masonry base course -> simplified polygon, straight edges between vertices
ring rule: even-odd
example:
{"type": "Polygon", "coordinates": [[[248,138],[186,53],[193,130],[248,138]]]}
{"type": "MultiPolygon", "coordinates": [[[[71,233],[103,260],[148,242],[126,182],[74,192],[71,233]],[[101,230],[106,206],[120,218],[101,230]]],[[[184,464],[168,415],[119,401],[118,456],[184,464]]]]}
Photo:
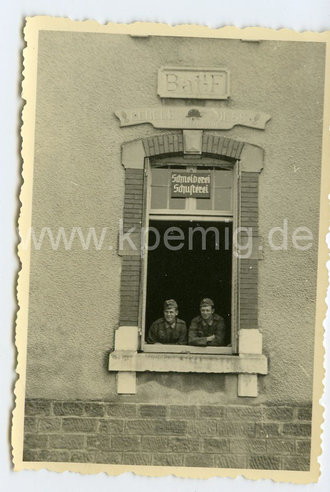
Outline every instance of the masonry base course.
{"type": "Polygon", "coordinates": [[[287,470],[308,471],[310,464],[311,411],[311,405],[301,406],[236,405],[216,406],[151,405],[132,403],[115,403],[95,401],[64,401],[36,399],[28,399],[25,405],[24,446],[23,461],[69,462],[143,465],[287,470]]]}

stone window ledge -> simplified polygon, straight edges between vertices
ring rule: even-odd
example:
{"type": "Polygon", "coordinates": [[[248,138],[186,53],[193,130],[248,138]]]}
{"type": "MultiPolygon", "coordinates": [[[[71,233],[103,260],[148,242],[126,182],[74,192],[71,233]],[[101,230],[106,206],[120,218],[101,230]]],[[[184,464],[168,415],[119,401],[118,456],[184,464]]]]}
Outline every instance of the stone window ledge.
{"type": "MultiPolygon", "coordinates": [[[[195,353],[195,347],[179,347],[180,353],[160,352],[139,352],[139,328],[135,326],[120,326],[115,332],[115,350],[109,355],[109,371],[117,373],[117,393],[122,394],[135,394],[137,390],[136,383],[136,372],[143,372],[211,373],[238,374],[238,396],[245,397],[258,397],[258,375],[266,375],[268,371],[268,364],[267,357],[262,354],[262,336],[258,329],[239,329],[239,355],[209,353],[214,350],[220,351],[225,349],[231,352],[231,347],[206,347],[204,353],[195,353]],[[188,350],[191,352],[182,354],[182,350],[188,350]]],[[[155,350],[159,350],[161,346],[157,346],[155,350]]]]}
{"type": "Polygon", "coordinates": [[[109,361],[109,371],[124,372],[143,372],[147,371],[156,372],[172,372],[213,373],[261,374],[263,375],[267,374],[267,359],[265,355],[259,354],[226,355],[196,354],[157,353],[139,353],[135,351],[127,350],[116,350],[110,354],[109,361]]]}

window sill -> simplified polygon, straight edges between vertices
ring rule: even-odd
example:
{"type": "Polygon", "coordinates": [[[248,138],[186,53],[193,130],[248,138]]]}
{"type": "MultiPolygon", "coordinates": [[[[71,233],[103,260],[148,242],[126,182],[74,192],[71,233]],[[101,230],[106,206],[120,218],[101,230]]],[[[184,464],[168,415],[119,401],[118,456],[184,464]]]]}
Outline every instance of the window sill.
{"type": "Polygon", "coordinates": [[[231,346],[200,346],[184,345],[180,345],[168,344],[170,345],[162,344],[144,344],[143,348],[143,352],[148,353],[165,353],[196,354],[225,354],[232,355],[233,350],[231,346]]]}
{"type": "Polygon", "coordinates": [[[267,374],[267,357],[261,354],[222,355],[193,353],[138,353],[134,351],[126,350],[116,350],[110,354],[109,361],[109,371],[124,372],[143,372],[147,371],[156,372],[178,372],[183,373],[187,372],[198,373],[225,373],[248,374],[267,374]]]}
{"type": "Polygon", "coordinates": [[[138,354],[139,340],[139,330],[137,326],[121,326],[116,330],[115,339],[115,349],[109,356],[109,371],[117,373],[117,394],[136,394],[137,389],[136,382],[136,372],[143,372],[210,373],[237,374],[238,378],[237,393],[239,397],[258,397],[258,375],[264,375],[268,373],[267,365],[267,357],[262,354],[262,336],[258,329],[240,329],[239,334],[239,349],[240,355],[231,354],[232,347],[205,347],[145,344],[145,352],[138,354]],[[214,353],[214,351],[222,351],[222,353],[214,353]],[[173,350],[168,351],[168,347],[173,350]]]}

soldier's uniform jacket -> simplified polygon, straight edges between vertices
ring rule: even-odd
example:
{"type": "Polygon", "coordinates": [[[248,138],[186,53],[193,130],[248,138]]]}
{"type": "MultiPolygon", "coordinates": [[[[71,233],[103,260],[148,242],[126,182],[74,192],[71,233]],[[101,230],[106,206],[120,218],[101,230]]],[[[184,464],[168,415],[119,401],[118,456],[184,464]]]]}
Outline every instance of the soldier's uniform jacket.
{"type": "Polygon", "coordinates": [[[147,343],[177,344],[183,345],[187,344],[187,329],[185,321],[178,318],[177,317],[171,326],[163,317],[153,322],[149,331],[147,339],[147,343]]]}
{"type": "Polygon", "coordinates": [[[225,335],[226,337],[225,323],[223,318],[217,314],[213,314],[212,319],[208,322],[203,319],[201,315],[194,318],[191,322],[189,330],[188,343],[189,345],[206,346],[220,346],[225,344],[225,335]],[[215,334],[215,340],[207,342],[206,337],[210,336],[215,334]]]}

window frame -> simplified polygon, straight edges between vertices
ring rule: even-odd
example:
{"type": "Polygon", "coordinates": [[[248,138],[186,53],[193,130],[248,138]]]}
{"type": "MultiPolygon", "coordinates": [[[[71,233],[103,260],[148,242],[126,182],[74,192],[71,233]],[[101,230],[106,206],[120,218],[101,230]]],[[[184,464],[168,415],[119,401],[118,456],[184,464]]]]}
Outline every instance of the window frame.
{"type": "MultiPolygon", "coordinates": [[[[209,220],[223,222],[233,222],[233,232],[237,226],[238,220],[238,170],[239,160],[232,162],[233,175],[232,198],[232,212],[226,211],[221,211],[178,209],[154,209],[151,213],[151,171],[154,163],[159,166],[167,164],[172,167],[179,161],[181,166],[192,167],[197,167],[200,163],[205,161],[202,156],[199,160],[189,158],[160,158],[152,160],[148,158],[144,158],[144,202],[143,219],[142,224],[144,231],[148,231],[149,221],[154,219],[167,221],[171,218],[205,221],[209,220]]],[[[201,347],[189,345],[184,345],[148,344],[145,339],[147,280],[148,250],[142,250],[142,257],[140,289],[139,334],[139,351],[145,353],[209,354],[230,355],[234,355],[238,353],[238,302],[237,288],[238,276],[238,258],[234,254],[234,245],[232,250],[231,325],[231,346],[207,347],[201,347]]],[[[219,159],[207,157],[205,167],[222,167],[219,163],[219,159]]]]}
{"type": "MultiPolygon", "coordinates": [[[[258,233],[253,236],[253,250],[250,258],[242,258],[238,253],[234,258],[233,294],[232,325],[236,332],[232,340],[233,348],[233,356],[202,353],[187,354],[177,353],[144,353],[140,351],[143,284],[143,256],[139,246],[134,253],[131,248],[118,251],[119,256],[123,257],[121,280],[121,296],[119,325],[115,332],[114,349],[109,356],[109,371],[117,373],[117,394],[137,394],[136,374],[147,371],[153,372],[237,374],[237,397],[258,397],[258,376],[268,374],[268,359],[262,352],[262,335],[258,327],[258,264],[264,257],[258,233]],[[134,286],[130,283],[132,271],[134,286]],[[252,296],[249,290],[252,286],[252,296]]],[[[264,166],[265,153],[263,148],[257,145],[201,130],[202,136],[201,148],[197,155],[189,155],[189,159],[203,160],[204,164],[215,159],[230,162],[235,172],[234,232],[238,227],[258,227],[259,199],[259,179],[264,166]]],[[[185,129],[174,133],[163,133],[124,142],[122,146],[122,164],[125,170],[125,187],[123,221],[127,229],[137,222],[142,228],[145,224],[147,187],[144,174],[148,168],[148,158],[153,162],[165,159],[169,162],[183,161],[188,157],[185,153],[184,139],[185,129]]],[[[139,245],[141,239],[140,226],[134,236],[139,245]]]]}

